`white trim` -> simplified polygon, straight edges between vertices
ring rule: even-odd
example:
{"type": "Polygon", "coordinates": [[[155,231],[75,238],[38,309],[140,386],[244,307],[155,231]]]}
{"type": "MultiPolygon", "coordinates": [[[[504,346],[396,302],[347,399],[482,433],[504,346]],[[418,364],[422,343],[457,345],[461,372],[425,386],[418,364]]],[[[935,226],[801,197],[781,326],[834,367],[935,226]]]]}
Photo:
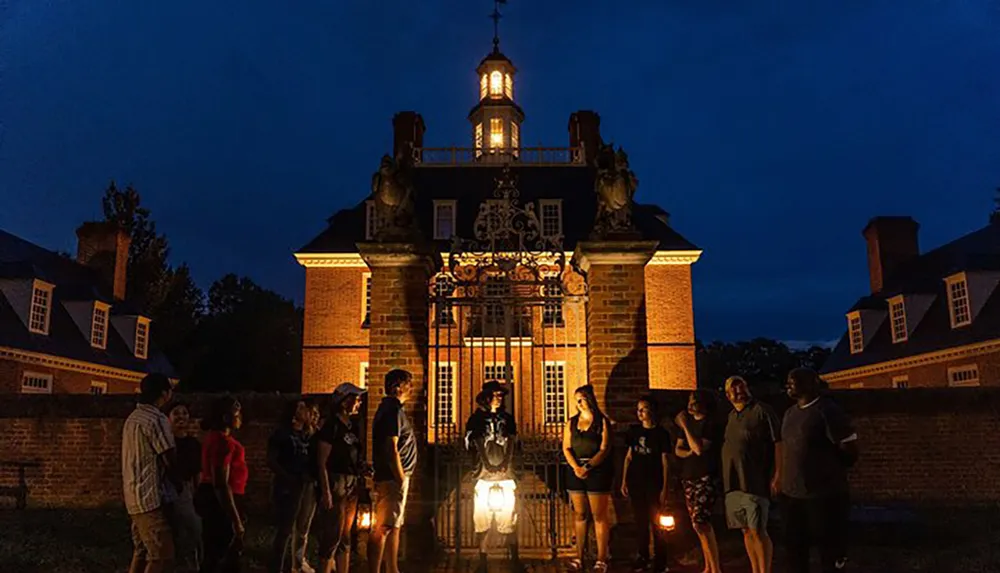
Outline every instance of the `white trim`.
{"type": "Polygon", "coordinates": [[[51,374],[42,373],[27,371],[23,371],[21,377],[21,393],[28,394],[52,394],[53,390],[53,375],[51,374]],[[40,381],[44,380],[46,384],[46,388],[39,388],[32,386],[25,386],[25,383],[28,379],[40,381]]]}
{"type": "Polygon", "coordinates": [[[299,264],[304,267],[311,268],[315,267],[324,268],[330,267],[343,268],[367,268],[367,265],[359,253],[296,253],[294,256],[299,264]]]}
{"type": "Polygon", "coordinates": [[[893,343],[898,343],[908,341],[908,328],[904,294],[887,299],[889,313],[890,331],[893,343]],[[897,317],[901,319],[902,323],[902,330],[900,335],[897,332],[895,321],[897,317]],[[897,307],[899,310],[898,316],[894,311],[897,307]]]}
{"type": "Polygon", "coordinates": [[[89,392],[93,395],[103,395],[107,394],[108,388],[107,382],[99,381],[94,381],[92,380],[90,384],[90,388],[89,392]],[[95,388],[99,390],[98,392],[95,392],[95,388]]]}
{"type": "Polygon", "coordinates": [[[368,361],[363,361],[359,363],[359,382],[358,386],[364,389],[368,390],[368,381],[370,377],[370,367],[368,361]]]}
{"type": "Polygon", "coordinates": [[[829,382],[852,378],[865,377],[930,364],[1000,352],[1000,338],[980,343],[956,347],[874,364],[850,369],[823,374],[823,378],[829,382]]]}
{"type": "Polygon", "coordinates": [[[980,374],[978,364],[975,363],[966,365],[947,368],[948,387],[973,387],[980,386],[980,374]],[[967,380],[956,380],[956,378],[964,376],[968,374],[975,374],[967,380]]]}
{"type": "Polygon", "coordinates": [[[20,362],[78,372],[88,373],[94,375],[113,378],[133,382],[139,382],[147,374],[143,372],[136,372],[45,354],[27,351],[6,347],[0,347],[0,359],[8,359],[20,362]]]}
{"type": "Polygon", "coordinates": [[[647,264],[651,266],[670,265],[689,265],[698,261],[703,252],[702,250],[692,250],[688,251],[656,251],[653,256],[647,264]]]}
{"type": "Polygon", "coordinates": [[[908,389],[909,376],[907,374],[903,374],[905,375],[893,376],[891,380],[892,387],[895,389],[908,389]]]}
{"type": "MultiPolygon", "coordinates": [[[[542,396],[541,412],[543,425],[556,425],[564,423],[568,419],[571,408],[569,401],[570,393],[568,393],[568,374],[567,361],[563,360],[547,360],[542,362],[541,382],[542,390],[541,394],[542,396]],[[546,368],[550,365],[561,369],[562,385],[562,420],[551,421],[547,418],[546,387],[546,368]]],[[[555,396],[556,405],[558,405],[558,400],[559,396],[555,396]]]]}
{"type": "Polygon", "coordinates": [[[960,272],[945,278],[945,288],[951,326],[954,329],[971,324],[972,320],[972,316],[971,295],[969,287],[969,283],[965,272],[960,272]],[[952,286],[960,283],[964,285],[965,293],[965,308],[968,318],[960,322],[956,321],[954,300],[952,290],[952,286]]]}
{"type": "Polygon", "coordinates": [[[369,283],[372,278],[372,272],[364,272],[361,276],[361,298],[360,302],[361,306],[361,323],[364,324],[366,320],[370,322],[371,298],[370,287],[369,283]]]}
{"type": "MultiPolygon", "coordinates": [[[[461,340],[466,347],[488,347],[503,346],[506,340],[502,337],[465,337],[461,340]]],[[[533,345],[531,337],[516,337],[510,339],[510,347],[529,347],[533,345]]]]}
{"type": "Polygon", "coordinates": [[[142,316],[138,316],[136,320],[136,326],[135,339],[133,344],[134,354],[137,358],[144,359],[148,358],[148,351],[150,343],[151,320],[142,316]],[[140,325],[145,327],[145,333],[143,343],[140,349],[139,338],[140,325]]]}
{"type": "Polygon", "coordinates": [[[54,300],[53,293],[55,285],[39,279],[34,279],[32,283],[32,288],[28,305],[27,325],[30,332],[38,334],[48,335],[50,329],[51,317],[54,305],[54,300]],[[46,303],[43,308],[44,312],[44,326],[42,329],[34,328],[32,324],[32,312],[35,306],[35,297],[36,291],[46,293],[46,303]]]}
{"type": "Polygon", "coordinates": [[[865,387],[864,382],[854,382],[849,384],[849,389],[862,389],[865,387]]]}
{"type": "Polygon", "coordinates": [[[444,428],[454,427],[457,423],[458,417],[458,401],[457,396],[459,375],[458,368],[458,363],[453,361],[442,361],[440,362],[432,362],[432,382],[430,396],[430,404],[431,408],[429,421],[433,429],[438,430],[444,428]],[[443,423],[438,423],[438,382],[440,373],[439,368],[443,366],[450,367],[451,384],[450,411],[450,420],[443,423]]]}
{"type": "Polygon", "coordinates": [[[457,217],[457,200],[451,199],[446,200],[433,200],[433,236],[435,240],[450,240],[456,235],[457,217]],[[438,225],[439,221],[438,210],[443,207],[449,207],[451,210],[451,234],[448,236],[442,236],[438,225]]]}
{"type": "Polygon", "coordinates": [[[110,305],[101,301],[95,301],[93,307],[91,322],[90,343],[92,347],[100,349],[106,349],[110,328],[110,305]],[[97,320],[99,315],[103,315],[103,333],[98,333],[98,322],[97,320]]]}
{"type": "Polygon", "coordinates": [[[564,228],[562,203],[562,199],[538,199],[538,213],[539,231],[543,237],[562,237],[564,228]],[[557,210],[557,229],[556,233],[545,233],[545,220],[544,211],[546,206],[555,206],[557,210]]]}

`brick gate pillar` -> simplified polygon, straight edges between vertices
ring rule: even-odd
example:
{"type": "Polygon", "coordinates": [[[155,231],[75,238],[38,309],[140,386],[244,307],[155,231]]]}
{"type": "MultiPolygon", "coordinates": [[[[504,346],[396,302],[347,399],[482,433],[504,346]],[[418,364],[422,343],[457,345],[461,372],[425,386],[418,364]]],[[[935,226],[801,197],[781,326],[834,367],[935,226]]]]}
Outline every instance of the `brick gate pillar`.
{"type": "Polygon", "coordinates": [[[429,301],[428,281],[441,264],[438,254],[418,244],[406,243],[358,243],[360,254],[371,270],[371,307],[369,341],[369,376],[370,384],[367,416],[369,432],[366,440],[369,459],[371,455],[371,423],[379,403],[384,396],[383,383],[386,373],[395,368],[405,369],[413,375],[412,392],[404,407],[416,431],[418,444],[418,466],[412,481],[407,506],[404,546],[420,548],[422,536],[434,534],[429,527],[428,503],[424,503],[424,493],[429,490],[420,478],[427,474],[427,432],[429,301]]]}
{"type": "Polygon", "coordinates": [[[593,385],[601,407],[615,422],[624,422],[633,419],[635,400],[649,390],[646,317],[645,266],[655,252],[658,241],[609,240],[605,241],[583,241],[578,243],[573,260],[586,275],[588,287],[588,298],[586,310],[587,356],[589,382],[593,385]]]}

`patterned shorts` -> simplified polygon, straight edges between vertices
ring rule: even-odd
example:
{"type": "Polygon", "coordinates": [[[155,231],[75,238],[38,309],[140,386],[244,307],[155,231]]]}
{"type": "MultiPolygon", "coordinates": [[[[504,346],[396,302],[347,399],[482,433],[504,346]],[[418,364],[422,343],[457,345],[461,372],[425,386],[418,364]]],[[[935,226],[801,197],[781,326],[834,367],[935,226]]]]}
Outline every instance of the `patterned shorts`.
{"type": "Polygon", "coordinates": [[[711,521],[713,511],[719,495],[718,485],[712,476],[705,476],[692,480],[682,480],[686,506],[692,522],[698,524],[707,523],[711,521]]]}

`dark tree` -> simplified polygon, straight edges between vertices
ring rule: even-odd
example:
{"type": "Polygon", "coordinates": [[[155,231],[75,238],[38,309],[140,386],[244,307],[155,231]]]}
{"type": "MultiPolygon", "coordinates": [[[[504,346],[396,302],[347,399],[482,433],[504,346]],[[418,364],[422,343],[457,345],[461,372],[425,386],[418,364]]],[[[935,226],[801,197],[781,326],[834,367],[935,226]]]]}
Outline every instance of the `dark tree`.
{"type": "Polygon", "coordinates": [[[763,338],[757,338],[752,340],[730,343],[716,341],[707,346],[697,344],[699,387],[721,389],[726,378],[732,375],[739,375],[745,378],[757,394],[766,395],[781,392],[788,372],[796,367],[805,366],[818,370],[830,353],[830,349],[814,346],[807,350],[793,351],[785,343],[763,338]]]}

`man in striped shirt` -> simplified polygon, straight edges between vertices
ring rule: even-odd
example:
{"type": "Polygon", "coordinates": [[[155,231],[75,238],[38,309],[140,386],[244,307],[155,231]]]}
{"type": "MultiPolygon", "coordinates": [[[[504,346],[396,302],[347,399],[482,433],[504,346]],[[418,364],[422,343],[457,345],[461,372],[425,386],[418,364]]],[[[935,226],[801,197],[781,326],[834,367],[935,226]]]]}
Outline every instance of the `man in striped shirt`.
{"type": "Polygon", "coordinates": [[[134,548],[129,573],[160,573],[174,558],[173,536],[167,518],[164,498],[170,490],[166,475],[175,454],[175,443],[169,420],[160,409],[172,398],[172,385],[167,377],[157,374],[150,374],[141,381],[139,403],[124,423],[122,441],[122,469],[124,502],[131,519],[131,531],[134,548]]]}

